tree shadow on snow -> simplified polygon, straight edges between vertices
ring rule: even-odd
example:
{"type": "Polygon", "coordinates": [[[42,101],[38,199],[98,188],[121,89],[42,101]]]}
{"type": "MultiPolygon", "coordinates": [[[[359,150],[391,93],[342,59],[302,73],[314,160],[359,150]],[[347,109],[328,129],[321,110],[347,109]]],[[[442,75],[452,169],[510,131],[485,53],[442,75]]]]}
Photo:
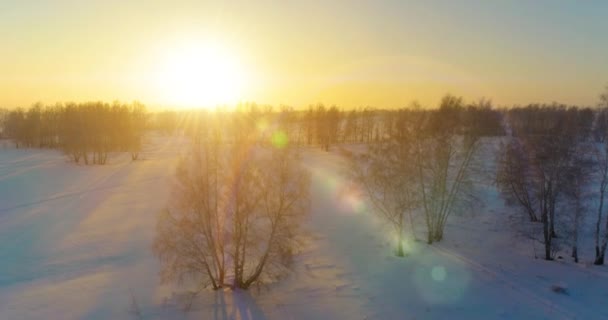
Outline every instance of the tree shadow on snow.
{"type": "Polygon", "coordinates": [[[238,291],[219,291],[214,293],[213,316],[213,320],[266,320],[267,318],[264,313],[259,307],[257,303],[248,291],[236,290],[238,291]],[[225,302],[227,297],[231,300],[230,303],[225,302]]]}

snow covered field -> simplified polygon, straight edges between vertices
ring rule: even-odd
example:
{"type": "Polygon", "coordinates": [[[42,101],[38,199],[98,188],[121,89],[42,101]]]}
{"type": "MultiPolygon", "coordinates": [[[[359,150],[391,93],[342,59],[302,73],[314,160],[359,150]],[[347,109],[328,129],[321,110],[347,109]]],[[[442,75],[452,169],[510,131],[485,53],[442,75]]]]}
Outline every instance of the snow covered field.
{"type": "Polygon", "coordinates": [[[105,166],[79,166],[69,162],[59,152],[48,150],[21,150],[0,147],[0,319],[135,319],[132,300],[136,301],[143,319],[608,319],[608,268],[588,265],[592,258],[591,245],[583,242],[582,263],[573,265],[568,257],[552,262],[534,259],[529,240],[518,238],[509,226],[506,211],[493,185],[480,186],[482,202],[474,206],[475,211],[461,217],[453,215],[447,227],[444,242],[434,246],[408,241],[409,256],[397,259],[391,252],[394,240],[347,178],[344,161],[338,154],[309,149],[304,152],[305,165],[313,172],[312,195],[312,213],[305,228],[308,240],[304,250],[298,257],[294,273],[282,282],[266,288],[243,291],[205,291],[198,296],[189,312],[183,312],[174,300],[179,288],[159,285],[157,262],[151,251],[158,211],[163,208],[169,194],[171,176],[178,156],[186,145],[181,139],[153,137],[146,146],[141,161],[131,162],[127,155],[114,155],[105,166]],[[553,285],[567,286],[567,294],[552,292],[553,285]]]}

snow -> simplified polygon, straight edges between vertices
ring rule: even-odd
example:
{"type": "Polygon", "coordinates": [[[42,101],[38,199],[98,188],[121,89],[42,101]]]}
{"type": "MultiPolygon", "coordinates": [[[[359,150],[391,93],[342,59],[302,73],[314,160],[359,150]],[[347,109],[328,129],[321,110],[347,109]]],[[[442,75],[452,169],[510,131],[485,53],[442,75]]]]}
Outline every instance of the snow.
{"type": "Polygon", "coordinates": [[[582,263],[575,265],[566,254],[564,260],[549,262],[534,258],[529,240],[518,237],[509,226],[509,214],[493,185],[480,186],[483,202],[474,206],[474,212],[450,218],[443,243],[431,246],[410,240],[405,243],[409,253],[405,258],[393,257],[394,235],[376,216],[362,194],[348,178],[345,161],[337,150],[330,153],[315,149],[304,149],[304,163],[312,172],[312,212],[304,228],[306,241],[292,274],[280,283],[247,291],[204,291],[198,295],[189,311],[183,311],[178,302],[180,294],[188,285],[160,285],[158,277],[159,266],[150,249],[155,232],[156,216],[168,199],[171,177],[176,161],[186,144],[183,138],[150,137],[140,161],[131,162],[127,155],[113,155],[106,166],[81,166],[70,163],[59,152],[48,150],[21,150],[0,147],[0,319],[133,319],[131,291],[144,319],[530,319],[607,319],[605,302],[608,297],[608,269],[588,264],[593,257],[589,243],[583,242],[582,263]],[[553,292],[552,286],[567,287],[567,294],[553,292]]]}

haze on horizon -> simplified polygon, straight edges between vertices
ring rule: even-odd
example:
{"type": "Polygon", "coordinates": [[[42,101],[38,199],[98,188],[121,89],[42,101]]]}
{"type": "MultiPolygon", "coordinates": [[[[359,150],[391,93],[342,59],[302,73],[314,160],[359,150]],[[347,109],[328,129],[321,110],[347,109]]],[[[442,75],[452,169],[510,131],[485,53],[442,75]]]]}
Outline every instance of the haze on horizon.
{"type": "Polygon", "coordinates": [[[347,107],[372,106],[382,108],[402,107],[417,99],[424,105],[435,105],[442,95],[448,92],[470,99],[491,98],[498,106],[553,101],[581,105],[595,105],[599,93],[608,81],[608,43],[606,39],[608,3],[604,1],[518,1],[500,2],[478,1],[287,1],[279,3],[271,1],[60,1],[3,1],[0,6],[0,107],[28,106],[35,102],[53,103],[60,101],[106,100],[140,101],[150,106],[188,106],[197,104],[228,103],[244,100],[273,105],[285,104],[300,107],[319,102],[347,107]]]}

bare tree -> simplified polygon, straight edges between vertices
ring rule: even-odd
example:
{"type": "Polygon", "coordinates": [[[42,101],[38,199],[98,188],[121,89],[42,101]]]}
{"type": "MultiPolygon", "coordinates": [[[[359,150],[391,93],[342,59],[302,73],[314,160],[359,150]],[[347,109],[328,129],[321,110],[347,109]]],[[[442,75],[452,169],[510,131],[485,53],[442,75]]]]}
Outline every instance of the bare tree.
{"type": "Polygon", "coordinates": [[[405,256],[403,245],[403,235],[407,217],[410,228],[410,235],[415,238],[413,210],[417,207],[418,199],[415,178],[415,172],[412,135],[404,135],[400,140],[395,137],[370,145],[365,153],[353,157],[354,171],[357,179],[365,189],[371,202],[384,219],[394,230],[397,236],[396,256],[405,256]]]}
{"type": "Polygon", "coordinates": [[[145,106],[143,104],[135,102],[132,106],[129,113],[128,118],[128,126],[123,130],[124,138],[123,138],[126,143],[126,148],[130,151],[132,160],[137,160],[142,147],[142,142],[146,127],[147,119],[147,114],[145,106]]]}
{"type": "Polygon", "coordinates": [[[364,142],[368,143],[372,141],[373,135],[374,130],[376,126],[375,120],[376,116],[376,111],[366,106],[360,113],[359,120],[359,133],[360,135],[359,142],[364,142]]]}
{"type": "Polygon", "coordinates": [[[215,289],[221,288],[225,283],[227,252],[224,244],[227,237],[224,214],[221,207],[220,162],[220,141],[209,137],[200,151],[196,145],[191,155],[181,161],[176,173],[176,182],[172,196],[172,209],[167,209],[159,216],[157,235],[154,244],[154,250],[162,263],[161,276],[161,281],[177,280],[181,281],[188,277],[203,286],[211,286],[215,289]]]}
{"type": "Polygon", "coordinates": [[[340,128],[340,122],[341,116],[340,112],[336,106],[326,108],[323,104],[319,104],[315,111],[315,128],[318,143],[328,152],[330,145],[338,141],[338,137],[340,128]]]}
{"type": "Polygon", "coordinates": [[[524,146],[517,138],[511,138],[507,143],[502,145],[498,161],[499,165],[497,173],[497,183],[503,193],[509,202],[517,202],[528,216],[531,222],[539,222],[537,211],[537,202],[534,193],[533,179],[529,179],[535,173],[533,169],[524,146]]]}
{"type": "MultiPolygon", "coordinates": [[[[533,223],[539,218],[542,225],[542,241],[544,245],[546,260],[552,260],[555,249],[552,241],[557,237],[556,224],[558,217],[566,208],[559,203],[567,201],[569,188],[573,175],[582,174],[578,171],[582,165],[577,157],[581,151],[580,144],[585,138],[579,130],[577,119],[578,113],[577,109],[568,110],[561,107],[556,108],[530,108],[513,111],[520,120],[525,119],[526,123],[511,123],[511,126],[519,129],[501,150],[497,182],[506,198],[512,200],[507,203],[516,205],[523,209],[533,223]],[[542,112],[542,117],[535,116],[542,112]]],[[[575,190],[575,199],[580,196],[579,191],[575,190]]],[[[579,181],[581,188],[584,181],[579,181]]],[[[582,209],[579,205],[576,210],[582,209]]]]}
{"type": "Polygon", "coordinates": [[[565,192],[570,204],[570,215],[568,232],[570,236],[572,251],[571,255],[575,262],[579,263],[579,246],[580,230],[583,224],[583,221],[588,210],[587,202],[588,204],[589,195],[586,188],[589,184],[592,165],[592,161],[588,151],[587,144],[581,142],[577,147],[570,159],[571,163],[562,174],[570,183],[565,184],[565,192]]]}
{"type": "Polygon", "coordinates": [[[443,98],[439,110],[429,113],[418,122],[425,125],[416,131],[418,135],[415,148],[417,170],[418,186],[422,199],[422,206],[427,227],[427,240],[429,244],[443,239],[443,231],[448,218],[468,198],[467,187],[471,185],[470,180],[475,156],[479,146],[479,137],[476,131],[463,127],[459,119],[463,108],[462,99],[448,95],[443,98]]]}
{"type": "Polygon", "coordinates": [[[312,145],[314,141],[315,125],[315,112],[313,106],[309,106],[307,110],[305,112],[303,116],[302,123],[302,125],[304,128],[306,140],[306,144],[311,145],[312,145]]]}
{"type": "Polygon", "coordinates": [[[308,210],[309,176],[300,166],[297,155],[289,148],[262,150],[253,150],[245,144],[221,145],[218,134],[212,139],[205,139],[200,148],[183,161],[177,174],[177,186],[173,196],[173,205],[161,214],[158,224],[158,232],[154,244],[154,250],[161,262],[161,280],[166,281],[191,279],[202,287],[220,288],[227,287],[248,289],[252,284],[273,281],[281,277],[290,267],[292,255],[295,251],[297,222],[308,210]]]}
{"type": "Polygon", "coordinates": [[[595,224],[594,236],[595,244],[595,259],[594,263],[597,265],[603,265],[604,263],[605,251],[608,244],[608,217],[606,220],[604,229],[602,230],[601,226],[603,222],[605,209],[604,204],[606,196],[606,190],[608,186],[608,144],[604,138],[601,147],[596,146],[594,149],[595,167],[599,176],[598,191],[598,201],[597,218],[595,224]]]}
{"type": "Polygon", "coordinates": [[[602,221],[604,214],[604,203],[606,195],[606,189],[608,186],[608,141],[606,128],[608,128],[608,117],[606,116],[608,108],[608,86],[600,96],[600,102],[599,106],[602,108],[598,113],[594,130],[596,132],[595,139],[600,143],[594,146],[593,151],[596,169],[599,175],[599,187],[598,193],[599,203],[598,207],[594,233],[595,241],[595,257],[594,264],[599,265],[604,265],[606,247],[608,246],[608,216],[606,219],[604,230],[601,230],[602,221]]]}
{"type": "Polygon", "coordinates": [[[296,114],[293,108],[289,106],[282,105],[280,108],[280,112],[277,116],[277,121],[278,127],[280,131],[279,132],[284,135],[287,139],[285,140],[297,142],[299,137],[295,135],[299,134],[294,125],[296,122],[296,114]]]}
{"type": "Polygon", "coordinates": [[[359,115],[356,109],[351,109],[347,114],[345,118],[345,122],[342,142],[349,143],[354,143],[358,142],[357,140],[359,128],[358,123],[358,119],[359,115]]]}

